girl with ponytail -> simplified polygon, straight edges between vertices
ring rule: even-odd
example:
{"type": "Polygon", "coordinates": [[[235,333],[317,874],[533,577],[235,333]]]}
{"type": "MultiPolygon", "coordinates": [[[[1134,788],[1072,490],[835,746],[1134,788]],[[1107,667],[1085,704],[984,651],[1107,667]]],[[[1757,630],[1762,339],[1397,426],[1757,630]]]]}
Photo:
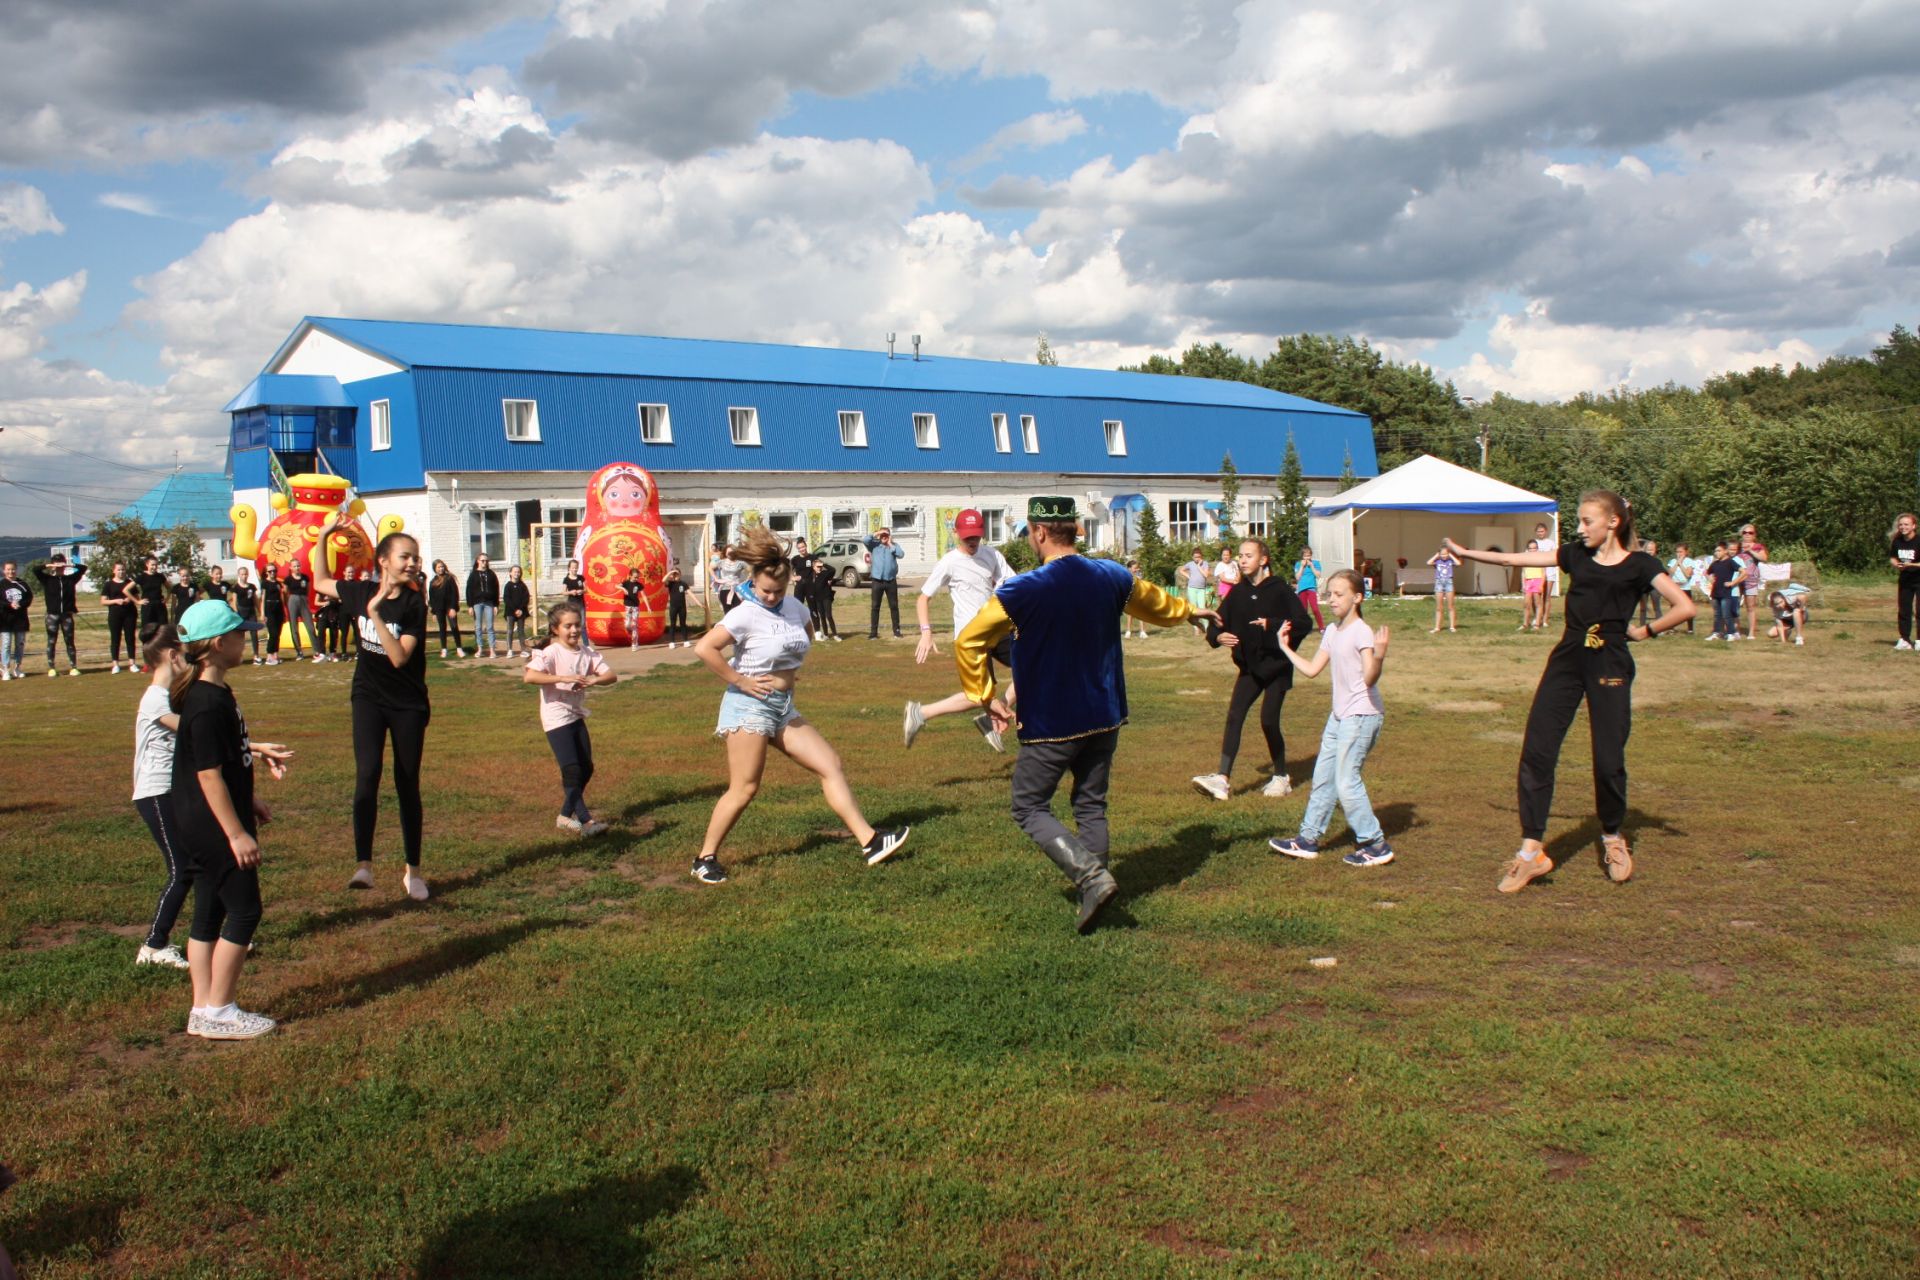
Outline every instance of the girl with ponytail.
{"type": "Polygon", "coordinates": [[[1629,880],[1634,867],[1623,827],[1627,811],[1626,745],[1631,723],[1631,689],[1636,667],[1627,645],[1686,624],[1694,617],[1694,604],[1652,555],[1636,550],[1631,505],[1613,490],[1592,490],[1581,495],[1578,510],[1579,537],[1551,551],[1504,553],[1474,550],[1446,540],[1444,545],[1461,559],[1518,567],[1558,567],[1570,582],[1563,611],[1567,630],[1549,656],[1526,725],[1518,777],[1521,846],[1497,888],[1512,893],[1554,869],[1543,844],[1560,748],[1582,701],[1588,708],[1597,810],[1601,826],[1601,863],[1613,883],[1629,880]],[[1636,603],[1649,591],[1658,591],[1669,609],[1648,626],[1631,622],[1636,603]]]}

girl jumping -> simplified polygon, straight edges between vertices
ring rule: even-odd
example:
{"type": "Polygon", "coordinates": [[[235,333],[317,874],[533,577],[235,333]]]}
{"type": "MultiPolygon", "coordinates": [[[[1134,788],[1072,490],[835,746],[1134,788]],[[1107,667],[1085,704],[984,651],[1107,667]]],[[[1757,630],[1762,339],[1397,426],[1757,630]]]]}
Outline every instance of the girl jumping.
{"type": "Polygon", "coordinates": [[[1579,536],[1550,552],[1505,553],[1473,550],[1447,541],[1456,556],[1485,563],[1540,568],[1555,562],[1569,582],[1564,609],[1567,630],[1550,654],[1527,720],[1518,776],[1518,804],[1522,839],[1520,849],[1497,887],[1512,894],[1554,868],[1543,846],[1560,747],[1583,699],[1587,704],[1603,867],[1613,883],[1629,880],[1634,866],[1622,827],[1627,815],[1626,743],[1630,732],[1632,683],[1636,667],[1627,645],[1685,624],[1694,614],[1694,604],[1651,555],[1634,550],[1633,517],[1628,503],[1612,490],[1593,490],[1582,495],[1578,510],[1579,536]],[[1647,627],[1629,621],[1641,595],[1656,590],[1669,606],[1666,614],[1647,627]]]}
{"type": "Polygon", "coordinates": [[[777,538],[763,526],[753,526],[743,543],[731,550],[751,574],[740,586],[740,601],[693,645],[697,656],[729,686],[722,699],[716,734],[726,742],[730,777],[728,790],[717,801],[691,874],[703,883],[718,884],[727,880],[717,856],[721,843],[757,792],[770,744],[820,778],[824,798],[857,840],[869,866],[887,860],[907,841],[909,827],[878,831],[867,822],[853,796],[838,755],[794,706],[794,687],[814,636],[806,607],[786,594],[793,568],[777,538]],[[721,652],[731,644],[735,648],[730,662],[721,652]]]}
{"type": "Polygon", "coordinates": [[[547,643],[530,654],[522,681],[540,687],[540,721],[560,770],[564,800],[555,824],[558,828],[587,836],[602,834],[608,825],[592,818],[583,794],[594,773],[591,741],[586,724],[585,689],[616,683],[617,678],[601,655],[585,642],[584,609],[569,598],[549,610],[547,643]]]}

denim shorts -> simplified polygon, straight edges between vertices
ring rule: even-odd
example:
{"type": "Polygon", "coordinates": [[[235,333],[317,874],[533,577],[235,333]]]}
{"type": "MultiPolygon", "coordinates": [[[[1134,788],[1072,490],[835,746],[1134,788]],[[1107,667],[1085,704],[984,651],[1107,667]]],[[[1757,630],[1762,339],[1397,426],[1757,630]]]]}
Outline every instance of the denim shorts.
{"type": "Polygon", "coordinates": [[[770,737],[777,736],[787,725],[804,722],[794,705],[792,690],[773,690],[761,699],[730,686],[723,695],[715,732],[718,737],[740,731],[770,737]]]}

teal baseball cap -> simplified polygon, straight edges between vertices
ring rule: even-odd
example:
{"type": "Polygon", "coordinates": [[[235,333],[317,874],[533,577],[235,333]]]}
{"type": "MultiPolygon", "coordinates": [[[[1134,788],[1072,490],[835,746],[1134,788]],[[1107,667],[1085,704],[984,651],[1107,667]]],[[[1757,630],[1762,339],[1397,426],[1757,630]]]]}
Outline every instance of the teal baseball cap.
{"type": "Polygon", "coordinates": [[[180,639],[186,643],[213,639],[235,630],[258,631],[262,624],[243,619],[226,602],[219,600],[202,600],[190,606],[183,613],[177,628],[180,639]]]}

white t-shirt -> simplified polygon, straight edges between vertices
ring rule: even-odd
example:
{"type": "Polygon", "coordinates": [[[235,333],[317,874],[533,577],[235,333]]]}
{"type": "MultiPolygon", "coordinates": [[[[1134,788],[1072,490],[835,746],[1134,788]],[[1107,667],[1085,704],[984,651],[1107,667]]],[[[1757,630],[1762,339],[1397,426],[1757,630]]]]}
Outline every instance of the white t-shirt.
{"type": "Polygon", "coordinates": [[[1214,572],[1215,583],[1237,584],[1240,580],[1240,571],[1236,562],[1228,561],[1223,561],[1216,564],[1214,572]]]}
{"type": "Polygon", "coordinates": [[[980,610],[1000,583],[1014,575],[1011,566],[999,550],[983,542],[978,551],[970,555],[962,548],[956,547],[941,558],[921,588],[921,595],[931,597],[944,585],[952,596],[954,634],[958,635],[980,610]]]}
{"type": "Polygon", "coordinates": [[[142,696],[137,710],[132,798],[136,800],[167,794],[171,790],[175,734],[160,723],[160,716],[172,714],[168,690],[164,687],[149,685],[142,696]]]}
{"type": "Polygon", "coordinates": [[[735,590],[748,578],[748,567],[744,562],[722,556],[713,563],[712,572],[712,585],[715,590],[735,590]]]}
{"type": "Polygon", "coordinates": [[[753,597],[727,611],[720,624],[734,639],[734,651],[729,663],[735,671],[744,675],[758,675],[798,668],[807,656],[811,642],[807,629],[810,618],[808,609],[791,596],[785,596],[776,609],[769,609],[753,597]]]}

